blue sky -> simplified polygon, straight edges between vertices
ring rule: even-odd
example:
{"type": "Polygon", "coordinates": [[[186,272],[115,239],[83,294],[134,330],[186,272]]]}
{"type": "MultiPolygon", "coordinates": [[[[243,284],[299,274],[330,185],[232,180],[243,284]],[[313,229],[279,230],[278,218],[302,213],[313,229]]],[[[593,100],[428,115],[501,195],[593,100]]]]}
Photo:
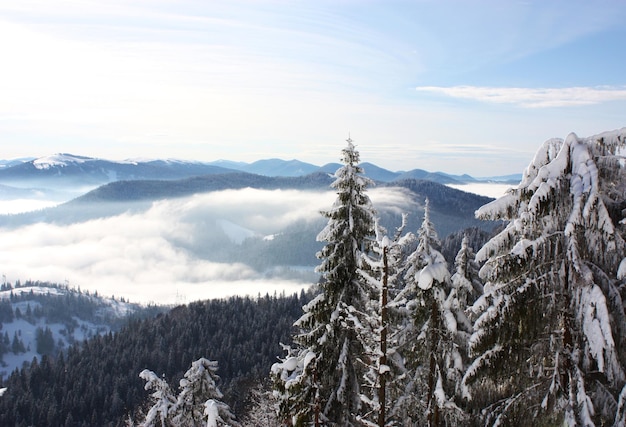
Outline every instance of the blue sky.
{"type": "Polygon", "coordinates": [[[416,168],[481,176],[522,172],[543,140],[573,132],[585,136],[626,126],[626,56],[623,52],[626,41],[626,3],[619,1],[373,1],[363,0],[267,1],[257,0],[197,1],[142,0],[138,1],[0,1],[0,119],[1,159],[45,155],[62,152],[113,159],[138,157],[252,161],[264,158],[298,159],[320,165],[336,161],[349,133],[365,160],[396,171],[416,168]]]}

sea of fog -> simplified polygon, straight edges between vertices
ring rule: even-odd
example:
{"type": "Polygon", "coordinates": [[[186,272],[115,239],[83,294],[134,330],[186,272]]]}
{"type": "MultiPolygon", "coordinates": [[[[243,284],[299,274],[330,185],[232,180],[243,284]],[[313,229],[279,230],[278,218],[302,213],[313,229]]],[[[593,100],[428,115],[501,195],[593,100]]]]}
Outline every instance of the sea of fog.
{"type": "Polygon", "coordinates": [[[22,199],[14,199],[10,200],[0,200],[0,215],[8,215],[39,210],[58,205],[61,202],[54,200],[44,200],[22,199]]]}
{"type": "MultiPolygon", "coordinates": [[[[307,274],[270,274],[258,271],[243,263],[215,262],[210,255],[199,256],[197,248],[202,246],[201,236],[206,233],[207,224],[218,224],[230,242],[240,243],[247,237],[254,235],[269,239],[290,225],[320,220],[319,212],[332,206],[336,196],[333,192],[242,189],[200,194],[185,198],[157,201],[146,211],[134,212],[67,225],[39,223],[12,229],[0,229],[0,273],[10,282],[31,280],[59,283],[108,296],[123,297],[131,302],[166,304],[174,304],[235,295],[250,295],[298,292],[311,286],[316,276],[311,265],[307,274]]],[[[401,212],[415,211],[404,189],[372,188],[367,192],[375,205],[401,212]]],[[[36,209],[60,203],[55,201],[46,206],[42,201],[13,200],[0,203],[3,212],[15,213],[36,209]]],[[[471,184],[455,188],[495,197],[501,195],[509,186],[498,184],[471,184]]],[[[219,243],[209,250],[219,250],[219,243]]]]}

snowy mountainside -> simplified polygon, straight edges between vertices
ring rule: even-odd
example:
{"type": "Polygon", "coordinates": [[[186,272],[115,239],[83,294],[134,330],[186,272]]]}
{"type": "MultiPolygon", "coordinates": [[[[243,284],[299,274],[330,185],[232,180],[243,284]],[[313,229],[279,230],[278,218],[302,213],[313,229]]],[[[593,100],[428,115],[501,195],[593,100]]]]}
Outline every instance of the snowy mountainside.
{"type": "MultiPolygon", "coordinates": [[[[138,374],[146,368],[176,385],[193,360],[203,357],[219,362],[219,386],[224,398],[238,417],[247,410],[249,390],[260,382],[266,375],[268,368],[282,352],[280,343],[288,341],[293,323],[301,313],[301,307],[310,300],[311,294],[300,292],[299,294],[247,297],[199,301],[176,307],[162,314],[138,321],[129,322],[114,334],[92,338],[84,344],[69,347],[62,357],[41,359],[0,383],[0,388],[8,388],[0,401],[0,426],[20,425],[16,418],[29,418],[28,425],[39,426],[89,425],[108,426],[126,425],[131,414],[136,420],[140,416],[132,409],[142,407],[150,396],[138,374]],[[23,402],[18,411],[14,409],[16,402],[23,402]],[[28,375],[29,381],[22,382],[23,375],[28,375]],[[73,422],[67,423],[69,413],[73,422]]],[[[242,422],[242,426],[271,424],[242,422]]]]}
{"type": "Polygon", "coordinates": [[[164,308],[146,307],[113,298],[104,297],[49,283],[27,282],[23,285],[18,282],[14,285],[4,283],[0,288],[0,378],[6,378],[10,373],[35,357],[39,359],[46,354],[55,354],[62,350],[67,349],[71,344],[119,329],[131,317],[143,317],[157,311],[164,311],[164,308]]]}
{"type": "Polygon", "coordinates": [[[32,162],[36,169],[48,169],[56,167],[66,167],[72,163],[81,164],[94,159],[91,159],[87,157],[61,153],[49,156],[36,159],[32,162]]]}
{"type": "Polygon", "coordinates": [[[468,175],[465,176],[465,178],[459,176],[446,174],[439,172],[430,172],[425,170],[419,169],[413,169],[413,170],[405,172],[396,177],[396,180],[415,179],[432,181],[437,182],[443,184],[460,184],[466,182],[473,182],[476,180],[468,175]]]}
{"type": "Polygon", "coordinates": [[[7,185],[24,186],[30,186],[37,185],[47,187],[55,185],[80,185],[93,187],[120,180],[147,179],[177,179],[200,175],[216,173],[225,173],[232,170],[216,166],[194,161],[172,160],[132,159],[117,161],[61,153],[15,164],[0,169],[0,183],[7,185]]]}
{"type": "Polygon", "coordinates": [[[303,162],[298,160],[265,159],[263,160],[259,160],[249,164],[245,164],[242,170],[243,171],[260,175],[271,176],[302,176],[319,171],[319,167],[312,164],[303,162]]]}
{"type": "MultiPolygon", "coordinates": [[[[384,182],[390,182],[398,179],[402,174],[401,172],[393,172],[368,162],[364,162],[359,165],[363,168],[365,174],[371,179],[375,181],[384,182]]],[[[334,167],[334,170],[336,170],[342,165],[336,164],[330,164],[326,166],[330,168],[334,167]]]]}

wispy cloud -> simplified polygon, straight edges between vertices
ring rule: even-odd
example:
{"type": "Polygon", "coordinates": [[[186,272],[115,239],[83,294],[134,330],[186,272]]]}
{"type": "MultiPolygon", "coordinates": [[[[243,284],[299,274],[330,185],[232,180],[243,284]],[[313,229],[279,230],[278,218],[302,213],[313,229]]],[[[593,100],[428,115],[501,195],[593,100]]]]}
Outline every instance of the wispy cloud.
{"type": "Polygon", "coordinates": [[[429,86],[421,86],[416,88],[417,91],[443,95],[454,98],[501,104],[513,104],[528,108],[542,108],[575,106],[596,104],[613,101],[621,101],[626,100],[626,86],[569,87],[565,88],[537,88],[501,87],[453,86],[449,87],[429,86]]]}

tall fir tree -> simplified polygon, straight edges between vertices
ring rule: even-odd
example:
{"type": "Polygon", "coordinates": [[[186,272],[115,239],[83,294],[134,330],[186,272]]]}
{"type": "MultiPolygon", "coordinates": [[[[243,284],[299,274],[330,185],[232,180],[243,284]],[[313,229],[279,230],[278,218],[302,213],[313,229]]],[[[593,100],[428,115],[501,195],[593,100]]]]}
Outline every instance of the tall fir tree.
{"type": "MultiPolygon", "coordinates": [[[[452,289],[448,298],[451,312],[454,314],[457,326],[454,336],[454,341],[462,361],[463,371],[470,365],[469,348],[469,341],[473,331],[473,323],[478,315],[471,310],[473,303],[484,293],[484,285],[479,274],[480,267],[475,260],[475,254],[470,244],[469,238],[466,233],[461,242],[461,246],[455,258],[454,272],[451,278],[452,289]]],[[[462,379],[456,377],[455,395],[458,402],[463,402],[462,394],[462,379]]],[[[472,416],[466,406],[465,408],[468,417],[472,416]]]]}
{"type": "Polygon", "coordinates": [[[337,198],[332,208],[322,213],[328,220],[326,227],[318,234],[318,240],[327,243],[317,255],[322,261],[316,270],[322,274],[320,286],[321,293],[303,308],[304,314],[294,325],[301,330],[294,338],[297,347],[288,350],[288,358],[272,367],[280,415],[293,425],[324,425],[351,426],[358,425],[361,408],[361,384],[365,363],[362,359],[366,353],[366,328],[369,302],[375,297],[375,292],[360,274],[363,253],[368,253],[374,239],[375,212],[365,189],[373,183],[363,175],[363,171],[359,164],[359,154],[349,137],[346,148],[342,150],[342,167],[337,170],[332,187],[337,191],[337,198]]]}
{"type": "Polygon", "coordinates": [[[211,427],[226,426],[234,427],[239,425],[227,404],[222,402],[223,395],[217,385],[219,378],[217,374],[218,362],[209,360],[205,358],[201,358],[193,362],[180,381],[180,391],[177,401],[177,409],[172,419],[177,426],[195,426],[201,424],[208,418],[206,425],[211,427]]]}
{"type": "Polygon", "coordinates": [[[565,140],[551,139],[544,144],[526,170],[520,185],[501,198],[481,208],[477,213],[480,218],[508,220],[508,225],[477,253],[477,260],[485,263],[480,274],[486,280],[484,295],[477,300],[473,309],[478,315],[469,348],[474,358],[463,379],[464,393],[482,413],[484,425],[550,425],[587,426],[611,424],[619,419],[620,390],[624,385],[624,352],[618,353],[626,344],[623,296],[623,280],[618,271],[626,252],[623,236],[626,177],[622,152],[626,144],[626,129],[582,139],[571,133],[565,140]]]}

